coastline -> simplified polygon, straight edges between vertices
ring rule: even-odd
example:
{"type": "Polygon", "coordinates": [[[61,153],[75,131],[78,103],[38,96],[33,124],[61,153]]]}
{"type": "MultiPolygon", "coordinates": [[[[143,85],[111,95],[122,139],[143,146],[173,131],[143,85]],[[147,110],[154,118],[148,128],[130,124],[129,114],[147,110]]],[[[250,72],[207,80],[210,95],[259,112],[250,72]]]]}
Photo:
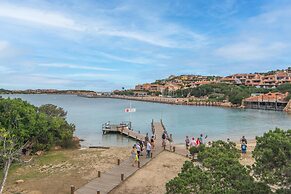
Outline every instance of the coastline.
{"type": "Polygon", "coordinates": [[[130,96],[110,95],[91,96],[79,95],[77,96],[88,98],[108,98],[117,99],[130,100],[147,102],[158,103],[175,105],[179,105],[196,106],[215,106],[219,107],[236,108],[241,108],[238,106],[236,106],[232,104],[229,102],[223,102],[201,101],[203,100],[197,101],[190,101],[190,99],[188,98],[172,98],[160,97],[146,96],[142,97],[130,96]]]}

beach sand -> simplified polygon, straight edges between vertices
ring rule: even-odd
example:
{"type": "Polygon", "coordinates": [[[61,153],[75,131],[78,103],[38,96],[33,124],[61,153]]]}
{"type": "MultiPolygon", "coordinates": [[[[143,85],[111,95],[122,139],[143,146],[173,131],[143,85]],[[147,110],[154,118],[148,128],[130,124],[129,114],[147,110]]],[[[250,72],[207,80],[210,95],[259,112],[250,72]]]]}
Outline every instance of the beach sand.
{"type": "Polygon", "coordinates": [[[126,179],[124,183],[110,193],[111,194],[122,194],[126,193],[131,194],[150,194],[165,193],[166,191],[165,185],[168,181],[177,176],[181,169],[184,163],[187,159],[186,157],[170,152],[164,151],[155,158],[148,164],[133,175],[127,179],[126,179]]]}

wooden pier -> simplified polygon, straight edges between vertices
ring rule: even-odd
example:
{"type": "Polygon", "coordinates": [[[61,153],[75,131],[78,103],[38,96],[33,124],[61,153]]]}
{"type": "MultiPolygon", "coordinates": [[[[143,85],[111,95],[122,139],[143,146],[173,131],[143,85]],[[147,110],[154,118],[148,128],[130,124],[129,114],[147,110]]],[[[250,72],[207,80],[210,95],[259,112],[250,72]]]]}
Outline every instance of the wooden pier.
{"type": "MultiPolygon", "coordinates": [[[[132,168],[132,160],[130,157],[123,161],[117,161],[117,165],[106,172],[102,173],[100,172],[98,177],[92,180],[88,183],[75,191],[75,189],[72,185],[71,194],[100,194],[104,194],[108,193],[118,186],[126,179],[135,173],[138,169],[142,167],[152,160],[150,158],[146,158],[145,153],[144,156],[140,156],[139,165],[132,168]]],[[[165,129],[162,120],[159,122],[154,122],[153,120],[151,126],[153,134],[156,136],[155,145],[155,149],[152,153],[152,157],[155,157],[165,149],[161,146],[162,144],[162,135],[165,129]]],[[[129,130],[126,126],[122,131],[112,128],[110,131],[108,126],[105,132],[118,132],[138,140],[139,139],[144,140],[145,135],[129,130]]]]}
{"type": "Polygon", "coordinates": [[[108,123],[110,124],[105,125],[107,124],[102,125],[102,130],[103,134],[118,133],[134,139],[137,140],[144,140],[144,139],[146,135],[140,133],[140,131],[135,131],[131,130],[131,124],[123,124],[115,125],[117,124],[112,124],[108,123]]]}

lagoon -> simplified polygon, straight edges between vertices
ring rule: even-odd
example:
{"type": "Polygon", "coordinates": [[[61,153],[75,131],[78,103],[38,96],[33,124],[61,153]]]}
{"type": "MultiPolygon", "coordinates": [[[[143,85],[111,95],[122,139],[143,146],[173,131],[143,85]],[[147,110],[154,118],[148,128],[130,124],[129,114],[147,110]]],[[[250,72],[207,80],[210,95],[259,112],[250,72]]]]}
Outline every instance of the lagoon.
{"type": "Polygon", "coordinates": [[[217,107],[190,106],[162,104],[147,102],[131,101],[131,106],[136,108],[136,113],[124,113],[124,109],[129,107],[130,101],[126,100],[102,98],[87,98],[71,95],[18,94],[16,95],[2,95],[2,97],[20,98],[29,102],[37,106],[50,103],[64,108],[68,113],[67,117],[68,121],[76,125],[75,135],[85,140],[81,146],[99,145],[110,146],[119,146],[128,145],[134,143],[133,141],[120,135],[102,135],[101,127],[103,123],[110,121],[113,123],[119,123],[130,119],[134,130],[139,130],[143,133],[150,132],[152,119],[157,120],[162,119],[169,133],[172,133],[176,143],[183,143],[185,136],[196,137],[202,133],[208,136],[209,140],[224,139],[229,138],[233,140],[237,140],[243,135],[250,139],[254,139],[256,135],[261,135],[265,132],[276,127],[287,129],[291,128],[291,116],[284,112],[277,112],[273,111],[237,109],[217,107]]]}

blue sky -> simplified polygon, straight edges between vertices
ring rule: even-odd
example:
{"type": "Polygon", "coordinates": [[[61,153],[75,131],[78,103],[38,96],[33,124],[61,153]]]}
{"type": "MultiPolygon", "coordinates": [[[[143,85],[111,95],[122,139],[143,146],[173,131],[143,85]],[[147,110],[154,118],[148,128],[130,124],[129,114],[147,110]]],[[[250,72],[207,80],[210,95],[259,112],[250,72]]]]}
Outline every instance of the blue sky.
{"type": "Polygon", "coordinates": [[[98,91],[108,91],[122,87],[130,88],[139,83],[149,82],[172,75],[184,74],[225,75],[236,73],[259,72],[290,67],[291,55],[291,0],[285,0],[161,0],[157,1],[153,0],[100,1],[94,0],[58,0],[53,1],[33,0],[26,1],[20,0],[0,0],[0,88],[14,89],[41,88],[74,89],[90,89],[98,91]]]}

